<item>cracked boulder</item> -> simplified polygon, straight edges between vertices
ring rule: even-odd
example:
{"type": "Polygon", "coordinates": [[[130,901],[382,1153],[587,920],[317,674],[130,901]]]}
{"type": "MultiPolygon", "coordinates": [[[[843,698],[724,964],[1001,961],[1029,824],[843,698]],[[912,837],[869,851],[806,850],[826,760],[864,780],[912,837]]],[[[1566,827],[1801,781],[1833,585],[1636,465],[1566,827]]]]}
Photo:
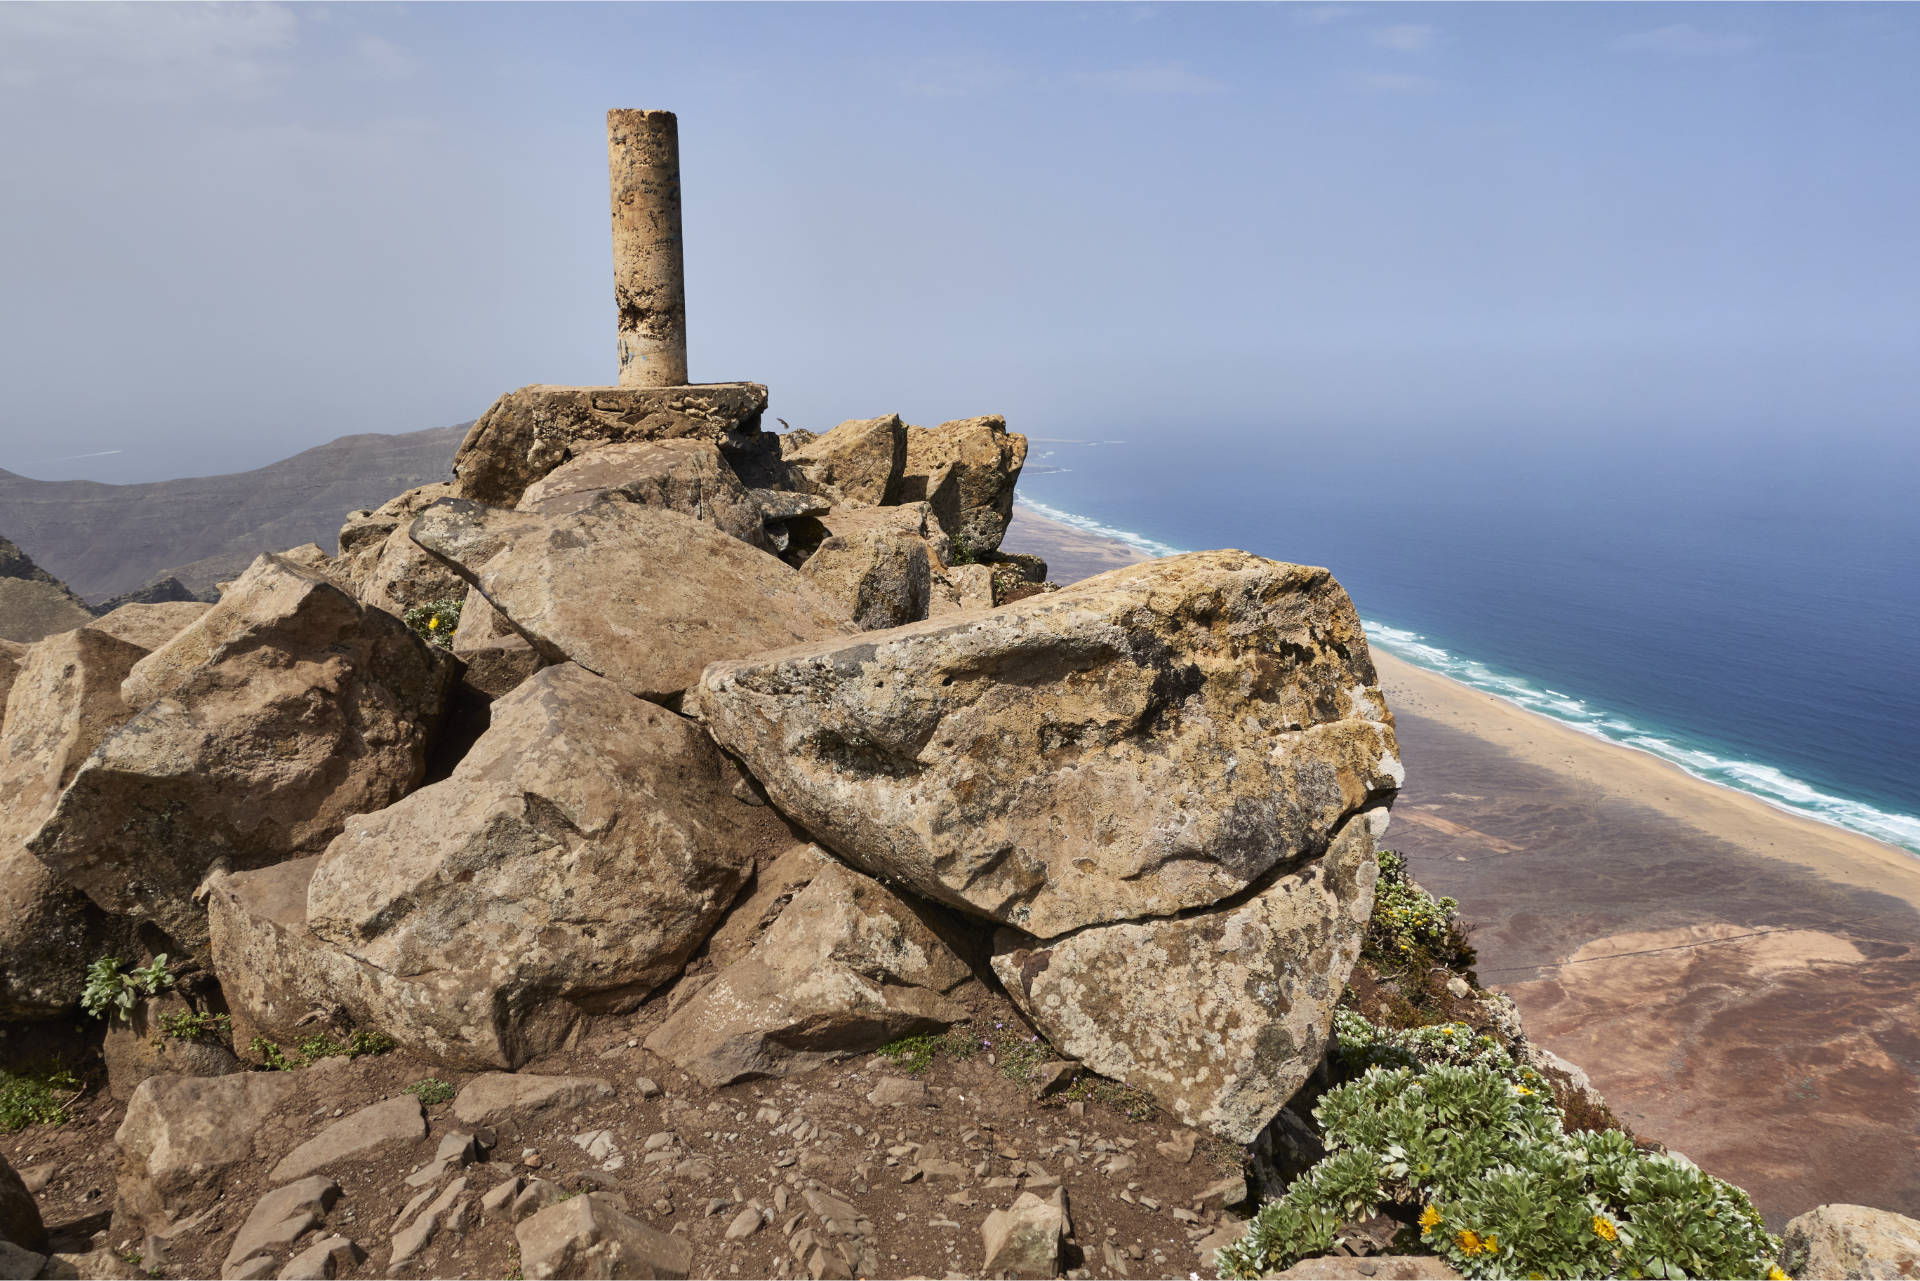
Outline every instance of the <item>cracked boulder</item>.
{"type": "Polygon", "coordinates": [[[127,929],[26,849],[26,842],[50,816],[63,790],[103,738],[132,715],[121,695],[121,683],[147,650],[95,628],[85,627],[52,636],[24,649],[0,725],[0,1018],[52,1017],[78,1005],[88,963],[124,944],[127,929]]]}
{"type": "Polygon", "coordinates": [[[444,1062],[510,1068],[554,1047],[582,1014],[629,1011],[674,974],[725,913],[761,851],[781,849],[791,838],[768,811],[735,798],[738,773],[691,723],[569,663],[541,670],[493,704],[491,724],[447,779],[350,823],[303,880],[290,866],[223,879],[213,888],[214,963],[237,1021],[287,1036],[313,1009],[335,1010],[444,1062]]]}
{"type": "MultiPolygon", "coordinates": [[[[845,1055],[874,1050],[902,1036],[941,1029],[966,1016],[966,1010],[946,995],[968,979],[971,971],[920,910],[872,879],[809,849],[783,857],[781,864],[803,861],[809,880],[800,889],[789,867],[783,888],[793,898],[751,948],[680,1005],[645,1045],[711,1086],[804,1071],[845,1055]]],[[[757,904],[749,899],[742,909],[754,914],[757,904]]]]}
{"type": "Polygon", "coordinates": [[[285,556],[347,584],[361,600],[401,616],[412,606],[460,596],[465,586],[442,564],[410,542],[404,530],[413,517],[431,503],[452,493],[452,484],[441,482],[405,491],[376,508],[350,512],[338,535],[339,556],[328,564],[312,564],[290,555],[285,556]]]}
{"type": "Polygon", "coordinates": [[[1010,519],[1015,488],[1029,449],[1025,436],[1007,432],[1004,418],[996,414],[943,423],[935,428],[907,427],[903,475],[894,502],[926,501],[958,551],[977,557],[998,549],[1010,519]]]}
{"type": "Polygon", "coordinates": [[[778,808],[846,861],[927,897],[1049,939],[1084,927],[1203,908],[1245,891],[1285,864],[1319,854],[1348,815],[1395,792],[1402,777],[1392,726],[1353,604],[1328,572],[1224,550],[1169,558],[1106,573],[1068,589],[985,610],[709,666],[687,700],[720,744],[743,761],[778,808]]]}
{"type": "MultiPolygon", "coordinates": [[[[499,507],[514,507],[530,486],[571,459],[603,446],[634,441],[693,439],[713,443],[737,465],[759,462],[770,454],[777,467],[778,440],[759,429],[768,389],[753,383],[723,383],[659,388],[532,385],[501,396],[470,429],[453,462],[455,496],[499,507]]],[[[750,484],[766,483],[756,476],[750,484]]]]}
{"type": "Polygon", "coordinates": [[[270,555],[260,557],[214,608],[134,665],[121,686],[122,698],[139,712],[110,733],[81,765],[27,848],[108,911],[151,922],[178,948],[205,956],[206,919],[195,892],[211,870],[255,867],[320,851],[354,815],[382,809],[419,784],[450,682],[453,665],[392,615],[362,605],[332,580],[270,555]]]}
{"type": "Polygon", "coordinates": [[[1303,1084],[1323,1056],[1339,999],[1359,951],[1372,906],[1377,873],[1374,842],[1388,815],[1379,807],[1348,820],[1323,856],[1285,873],[1243,902],[1180,917],[1093,927],[1045,944],[1008,929],[999,932],[993,966],[1010,995],[1052,1044],[1087,1067],[1146,1092],[1180,1121],[1240,1144],[1251,1143],[1303,1084]]]}
{"type": "Polygon", "coordinates": [[[450,564],[549,662],[572,661],[641,697],[664,702],[677,698],[708,663],[853,631],[845,608],[776,558],[690,516],[604,496],[583,510],[552,514],[504,511],[458,500],[437,502],[415,519],[411,537],[450,564]]]}

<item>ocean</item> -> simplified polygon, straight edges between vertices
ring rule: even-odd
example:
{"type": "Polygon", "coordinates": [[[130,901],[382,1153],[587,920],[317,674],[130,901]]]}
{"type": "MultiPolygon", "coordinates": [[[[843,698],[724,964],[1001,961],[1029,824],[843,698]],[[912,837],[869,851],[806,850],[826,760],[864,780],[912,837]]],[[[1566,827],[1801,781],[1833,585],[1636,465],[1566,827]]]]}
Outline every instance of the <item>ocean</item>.
{"type": "Polygon", "coordinates": [[[1330,568],[1354,598],[1373,642],[1393,654],[1595,735],[1660,756],[1700,778],[1920,854],[1920,506],[1913,498],[1915,452],[1907,443],[1705,441],[1483,442],[1469,451],[1354,432],[1288,433],[1218,426],[1181,434],[1105,430],[1102,441],[1034,433],[1020,498],[1042,515],[1126,541],[1153,555],[1223,546],[1330,568]]]}

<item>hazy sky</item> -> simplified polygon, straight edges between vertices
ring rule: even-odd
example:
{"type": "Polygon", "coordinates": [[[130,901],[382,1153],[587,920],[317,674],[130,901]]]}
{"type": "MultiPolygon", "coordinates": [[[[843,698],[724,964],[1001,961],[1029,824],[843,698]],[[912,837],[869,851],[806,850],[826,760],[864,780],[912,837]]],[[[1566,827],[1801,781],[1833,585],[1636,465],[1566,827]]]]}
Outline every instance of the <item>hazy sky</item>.
{"type": "Polygon", "coordinates": [[[619,6],[0,4],[1,467],[38,477],[130,480],[245,469],[351,431],[408,431],[476,417],[497,394],[528,382],[612,382],[615,369],[603,112],[613,106],[674,108],[681,120],[693,377],[769,383],[774,414],[807,428],[895,409],[920,422],[998,410],[1030,435],[1174,435],[1194,427],[1352,434],[1355,448],[1475,449],[1545,434],[1656,440],[1889,439],[1912,433],[1920,396],[1920,7],[1859,5],[619,6]]]}

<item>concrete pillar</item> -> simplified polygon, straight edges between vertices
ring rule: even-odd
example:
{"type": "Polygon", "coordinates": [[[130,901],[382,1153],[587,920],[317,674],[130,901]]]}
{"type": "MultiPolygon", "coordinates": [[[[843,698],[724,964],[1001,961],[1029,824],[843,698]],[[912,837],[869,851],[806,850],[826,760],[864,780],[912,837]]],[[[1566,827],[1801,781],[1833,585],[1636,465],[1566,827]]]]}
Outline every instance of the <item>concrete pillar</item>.
{"type": "Polygon", "coordinates": [[[688,383],[679,159],[676,116],[667,110],[613,110],[607,116],[616,297],[619,334],[619,385],[623,387],[681,386],[688,383]]]}

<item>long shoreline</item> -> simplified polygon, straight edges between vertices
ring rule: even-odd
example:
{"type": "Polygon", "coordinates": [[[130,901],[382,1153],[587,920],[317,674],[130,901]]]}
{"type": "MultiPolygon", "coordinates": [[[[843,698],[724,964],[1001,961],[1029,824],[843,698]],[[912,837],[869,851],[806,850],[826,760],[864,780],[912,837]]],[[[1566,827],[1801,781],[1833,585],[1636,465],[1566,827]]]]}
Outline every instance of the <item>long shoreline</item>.
{"type": "MultiPolygon", "coordinates": [[[[1376,641],[1370,648],[1391,708],[1423,716],[1509,751],[1531,763],[1657,811],[1755,854],[1785,859],[1841,883],[1894,895],[1920,908],[1920,856],[1836,824],[1800,814],[1751,793],[1698,776],[1650,752],[1592,734],[1395,655],[1376,641]]],[[[1060,564],[1055,581],[1074,581],[1089,574],[1150,558],[1146,552],[1120,539],[1072,526],[1043,515],[1024,502],[1017,507],[1013,536],[1016,550],[1032,550],[1060,564]]]]}
{"type": "Polygon", "coordinates": [[[1697,777],[1653,754],[1592,735],[1395,656],[1376,645],[1371,650],[1390,708],[1434,721],[1487,742],[1537,766],[1649,808],[1753,854],[1787,860],[1837,882],[1895,896],[1920,908],[1920,857],[1833,824],[1795,814],[1748,793],[1697,777]]]}

